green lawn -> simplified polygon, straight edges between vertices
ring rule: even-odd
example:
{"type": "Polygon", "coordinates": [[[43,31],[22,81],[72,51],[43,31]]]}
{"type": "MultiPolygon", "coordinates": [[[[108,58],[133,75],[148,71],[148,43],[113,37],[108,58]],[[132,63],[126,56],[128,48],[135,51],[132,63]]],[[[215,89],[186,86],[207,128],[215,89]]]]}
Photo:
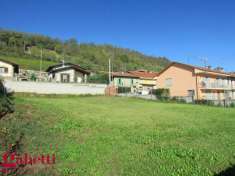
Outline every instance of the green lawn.
{"type": "MultiPolygon", "coordinates": [[[[0,55],[0,59],[6,60],[17,64],[19,65],[21,69],[36,70],[40,70],[40,59],[36,59],[20,57],[6,56],[0,55]]],[[[42,70],[45,71],[49,66],[57,64],[56,62],[48,61],[43,60],[42,63],[42,70]]]]}
{"type": "MultiPolygon", "coordinates": [[[[54,174],[61,175],[98,176],[149,176],[153,175],[158,176],[202,176],[213,175],[227,168],[235,163],[235,109],[226,109],[222,108],[192,105],[163,103],[129,98],[111,97],[51,97],[17,96],[16,100],[16,112],[1,125],[10,127],[14,134],[21,132],[25,133],[24,144],[24,150],[34,152],[33,148],[38,145],[41,146],[40,151],[43,153],[50,152],[49,145],[58,145],[58,149],[55,149],[57,160],[54,174]]],[[[14,140],[14,135],[10,140],[14,140]]]]}

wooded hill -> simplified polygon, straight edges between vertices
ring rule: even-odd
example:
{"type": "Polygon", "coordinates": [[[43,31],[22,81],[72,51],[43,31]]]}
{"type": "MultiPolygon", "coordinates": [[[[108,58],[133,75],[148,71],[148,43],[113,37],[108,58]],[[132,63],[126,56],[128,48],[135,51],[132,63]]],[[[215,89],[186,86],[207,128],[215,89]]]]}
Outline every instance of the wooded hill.
{"type": "Polygon", "coordinates": [[[24,68],[25,66],[29,69],[39,69],[39,67],[30,64],[33,58],[35,64],[35,59],[40,59],[42,53],[42,58],[47,61],[47,66],[50,60],[52,64],[53,64],[62,60],[75,63],[95,72],[102,71],[107,71],[108,67],[108,59],[110,58],[112,61],[112,67],[114,71],[122,71],[140,69],[145,69],[155,71],[159,71],[163,67],[169,63],[169,60],[164,57],[157,57],[147,56],[139,52],[127,49],[111,46],[113,45],[98,45],[91,43],[78,43],[76,39],[72,38],[65,41],[63,41],[57,38],[53,38],[46,36],[6,30],[0,29],[0,58],[6,58],[20,64],[24,63],[23,66],[24,68]],[[25,63],[29,60],[29,64],[25,63]],[[22,62],[23,57],[24,61],[22,62]]]}

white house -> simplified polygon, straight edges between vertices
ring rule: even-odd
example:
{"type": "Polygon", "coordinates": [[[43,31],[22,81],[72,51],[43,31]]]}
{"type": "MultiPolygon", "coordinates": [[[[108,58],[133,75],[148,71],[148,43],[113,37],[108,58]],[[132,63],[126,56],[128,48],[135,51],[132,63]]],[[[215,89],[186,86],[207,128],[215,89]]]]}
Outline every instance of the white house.
{"type": "Polygon", "coordinates": [[[87,76],[91,73],[78,65],[70,63],[62,63],[57,65],[51,66],[46,70],[48,72],[49,78],[52,81],[66,83],[86,83],[87,81],[87,76]]]}
{"type": "Polygon", "coordinates": [[[0,59],[0,77],[4,78],[9,79],[13,78],[15,75],[19,73],[19,66],[16,64],[9,61],[0,59]]]}

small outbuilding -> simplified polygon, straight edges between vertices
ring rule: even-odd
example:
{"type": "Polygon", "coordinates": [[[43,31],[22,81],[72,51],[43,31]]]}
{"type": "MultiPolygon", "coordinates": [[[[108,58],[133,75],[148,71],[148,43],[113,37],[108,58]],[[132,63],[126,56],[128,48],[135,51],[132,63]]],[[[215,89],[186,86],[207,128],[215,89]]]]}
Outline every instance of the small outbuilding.
{"type": "Polygon", "coordinates": [[[0,77],[5,78],[12,78],[18,74],[19,72],[19,65],[16,64],[12,62],[6,60],[0,59],[0,77]]]}
{"type": "Polygon", "coordinates": [[[87,81],[87,76],[90,75],[90,72],[87,70],[78,65],[70,63],[62,63],[60,64],[51,66],[46,70],[48,73],[49,79],[52,81],[66,83],[86,83],[87,81]]]}

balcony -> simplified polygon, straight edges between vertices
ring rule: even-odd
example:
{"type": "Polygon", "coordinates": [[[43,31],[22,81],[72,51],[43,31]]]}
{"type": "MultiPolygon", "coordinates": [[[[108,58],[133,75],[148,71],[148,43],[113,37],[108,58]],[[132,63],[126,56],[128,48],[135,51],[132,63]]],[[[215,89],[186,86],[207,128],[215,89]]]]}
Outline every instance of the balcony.
{"type": "Polygon", "coordinates": [[[200,84],[200,88],[203,89],[207,89],[222,90],[233,90],[231,89],[235,90],[235,86],[230,85],[232,84],[219,83],[215,82],[216,83],[207,83],[202,81],[200,84]]]}

